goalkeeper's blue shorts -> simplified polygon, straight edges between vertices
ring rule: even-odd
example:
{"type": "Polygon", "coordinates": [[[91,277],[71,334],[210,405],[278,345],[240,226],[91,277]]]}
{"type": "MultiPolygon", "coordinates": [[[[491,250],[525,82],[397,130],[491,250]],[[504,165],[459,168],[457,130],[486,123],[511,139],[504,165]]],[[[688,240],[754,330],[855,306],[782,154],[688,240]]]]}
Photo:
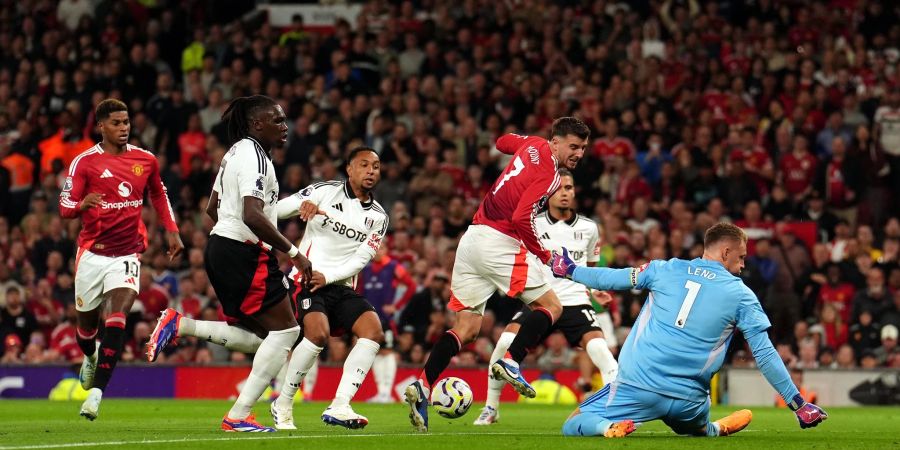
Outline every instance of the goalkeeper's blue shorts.
{"type": "Polygon", "coordinates": [[[569,436],[585,436],[602,435],[609,422],[618,422],[624,420],[633,420],[636,424],[662,419],[675,433],[705,436],[709,419],[710,401],[708,397],[703,403],[679,399],[614,381],[592,395],[579,405],[580,414],[569,418],[563,426],[563,434],[569,436]]]}

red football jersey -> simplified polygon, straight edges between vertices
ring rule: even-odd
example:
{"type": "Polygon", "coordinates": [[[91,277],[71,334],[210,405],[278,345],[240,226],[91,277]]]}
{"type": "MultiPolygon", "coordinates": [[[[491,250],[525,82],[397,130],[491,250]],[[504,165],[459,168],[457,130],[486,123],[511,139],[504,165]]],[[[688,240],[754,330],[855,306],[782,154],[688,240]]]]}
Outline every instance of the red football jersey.
{"type": "Polygon", "coordinates": [[[118,155],[112,155],[104,151],[99,143],[73,159],[59,201],[60,213],[63,218],[82,217],[82,227],[77,243],[79,247],[100,255],[114,257],[144,252],[147,245],[147,235],[145,226],[141,220],[145,190],[166,231],[178,232],[173,211],[160,177],[157,158],[148,151],[129,145],[124,152],[118,155]],[[102,193],[101,204],[83,211],[78,208],[79,202],[90,193],[102,193]]]}
{"type": "Polygon", "coordinates": [[[544,262],[548,261],[552,255],[541,244],[534,227],[534,217],[545,201],[560,186],[560,178],[557,172],[558,163],[551,151],[547,140],[539,137],[505,134],[496,141],[497,149],[506,154],[513,154],[514,157],[483,199],[472,223],[487,225],[511,237],[521,240],[526,248],[544,262]]]}
{"type": "Polygon", "coordinates": [[[607,138],[601,138],[596,141],[593,148],[593,154],[597,157],[605,161],[617,156],[621,157],[626,161],[634,160],[636,153],[633,143],[628,139],[622,136],[618,136],[611,140],[607,138]]]}
{"type": "Polygon", "coordinates": [[[815,180],[817,165],[818,162],[815,156],[807,152],[803,155],[799,156],[792,152],[783,156],[780,163],[780,169],[784,178],[784,187],[791,196],[804,192],[815,180]]]}

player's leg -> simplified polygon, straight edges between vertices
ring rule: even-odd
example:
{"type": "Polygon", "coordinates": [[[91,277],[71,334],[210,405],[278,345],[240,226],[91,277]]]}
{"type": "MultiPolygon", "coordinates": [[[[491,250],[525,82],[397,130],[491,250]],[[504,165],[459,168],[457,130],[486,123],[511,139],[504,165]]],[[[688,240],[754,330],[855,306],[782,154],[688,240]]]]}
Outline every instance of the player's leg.
{"type": "MultiPolygon", "coordinates": [[[[618,363],[609,348],[602,331],[596,330],[592,330],[583,334],[580,341],[580,346],[585,349],[588,356],[593,363],[600,371],[604,385],[613,381],[617,378],[618,372],[618,363]]],[[[590,373],[587,373],[586,381],[590,379],[590,373]]],[[[586,375],[582,373],[583,378],[586,375]]]]}
{"type": "Polygon", "coordinates": [[[83,249],[79,248],[76,258],[74,283],[76,302],[76,341],[84,356],[79,374],[80,383],[85,390],[90,390],[93,386],[97,362],[97,338],[103,301],[103,288],[104,258],[83,249]]]}
{"type": "Polygon", "coordinates": [[[527,349],[536,347],[562,313],[562,307],[559,299],[550,286],[543,267],[534,255],[527,253],[523,246],[516,258],[510,279],[508,295],[517,297],[530,306],[534,313],[529,315],[522,321],[520,329],[503,358],[492,365],[491,369],[493,374],[511,384],[521,395],[532,398],[537,394],[520,373],[519,365],[527,354],[527,349]]]}
{"type": "Polygon", "coordinates": [[[96,368],[91,389],[88,392],[88,397],[83,404],[80,414],[90,420],[96,419],[103,393],[107,387],[113,371],[120,358],[126,339],[125,331],[126,315],[131,308],[137,295],[135,290],[128,288],[115,288],[106,293],[107,300],[110,305],[110,312],[105,321],[104,335],[97,350],[96,368]]]}
{"type": "Polygon", "coordinates": [[[160,316],[147,344],[147,357],[149,362],[154,362],[165,349],[174,345],[177,337],[196,337],[223,346],[229,350],[244,353],[255,353],[264,338],[255,333],[242,328],[230,325],[222,321],[212,321],[196,320],[183,315],[173,308],[167,308],[160,316]]]}
{"type": "Polygon", "coordinates": [[[114,369],[121,356],[126,339],[125,331],[126,317],[138,294],[138,281],[140,277],[140,265],[136,254],[112,258],[85,252],[79,263],[87,268],[92,267],[99,270],[85,270],[84,276],[91,272],[99,279],[103,294],[101,298],[109,304],[109,311],[104,324],[104,334],[97,349],[96,360],[96,367],[91,388],[88,392],[88,397],[83,404],[79,414],[93,421],[99,413],[99,406],[114,369]]]}
{"type": "MultiPolygon", "coordinates": [[[[271,428],[262,427],[251,413],[252,407],[285,363],[291,347],[299,337],[300,329],[295,318],[285,288],[278,293],[283,294],[279,302],[253,315],[252,319],[262,328],[268,331],[268,335],[263,340],[254,357],[251,371],[236,401],[223,420],[222,429],[226,431],[275,431],[271,428]]],[[[271,283],[267,283],[267,291],[272,292],[271,283]]]]}
{"type": "Polygon", "coordinates": [[[303,324],[303,338],[294,348],[287,366],[287,371],[278,398],[270,405],[270,410],[277,429],[296,429],[293,420],[293,404],[296,394],[304,379],[313,368],[330,335],[330,328],[328,319],[325,313],[325,307],[324,300],[318,296],[304,300],[304,308],[300,310],[301,319],[303,324]]]}
{"type": "MultiPolygon", "coordinates": [[[[429,404],[430,388],[450,362],[463,346],[476,338],[481,326],[483,312],[488,299],[496,290],[495,281],[488,278],[487,270],[496,267],[485,267],[485,257],[497,258],[497,267],[500,260],[512,261],[514,253],[506,258],[496,253],[503,253],[504,247],[495,245],[488,245],[482,234],[490,233],[491,237],[512,240],[508,237],[485,226],[471,226],[462,236],[458,246],[451,279],[451,297],[448,307],[457,313],[454,327],[443,335],[434,346],[417,381],[406,387],[404,397],[410,408],[410,419],[413,426],[420,431],[427,431],[427,408],[429,404]]],[[[505,272],[509,272],[508,264],[505,272]]]]}
{"type": "Polygon", "coordinates": [[[636,430],[636,425],[665,417],[671,407],[672,399],[653,392],[614,382],[607,385],[581,403],[578,410],[569,417],[563,426],[563,434],[567,436],[601,436],[615,438],[626,436],[636,430]]]}
{"type": "Polygon", "coordinates": [[[357,392],[371,368],[377,354],[384,339],[384,335],[380,320],[371,305],[354,291],[348,288],[343,288],[344,293],[342,301],[338,305],[339,309],[338,314],[341,321],[345,323],[345,329],[349,324],[352,332],[357,338],[356,342],[347,357],[344,364],[341,378],[333,400],[329,407],[323,412],[322,419],[326,424],[343,426],[351,429],[364,428],[368,423],[368,419],[354,412],[350,406],[350,402],[357,392]]]}
{"type": "Polygon", "coordinates": [[[710,402],[708,397],[704,402],[695,402],[684,400],[673,400],[671,408],[664,421],[674,432],[681,435],[709,437],[727,436],[739,432],[748,426],[752,419],[752,412],[748,410],[740,410],[714,422],[709,422],[710,402]]]}
{"type": "Polygon", "coordinates": [[[83,389],[90,390],[93,386],[97,362],[97,351],[98,343],[96,338],[98,333],[101,309],[99,306],[89,311],[77,311],[76,341],[84,356],[79,374],[80,383],[83,389]]]}
{"type": "Polygon", "coordinates": [[[377,394],[368,401],[375,403],[393,403],[392,391],[396,379],[397,367],[397,354],[393,349],[394,333],[390,323],[383,321],[382,326],[385,338],[384,343],[375,358],[372,368],[373,375],[377,386],[377,394]]]}
{"type": "Polygon", "coordinates": [[[508,324],[499,338],[490,358],[488,373],[488,386],[486,402],[485,406],[479,416],[473,423],[475,425],[489,425],[499,421],[499,410],[500,398],[503,387],[507,384],[504,380],[495,378],[491,373],[490,366],[503,357],[519,329],[520,325],[518,321],[531,312],[527,307],[514,316],[513,320],[508,324]]]}

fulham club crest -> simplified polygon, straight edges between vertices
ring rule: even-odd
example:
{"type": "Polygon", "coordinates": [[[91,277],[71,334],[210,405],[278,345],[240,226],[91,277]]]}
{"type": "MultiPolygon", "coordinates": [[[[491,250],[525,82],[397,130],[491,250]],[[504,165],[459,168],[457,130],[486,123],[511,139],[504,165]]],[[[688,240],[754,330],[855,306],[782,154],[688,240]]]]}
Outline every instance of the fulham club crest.
{"type": "Polygon", "coordinates": [[[366,217],[365,220],[365,224],[366,228],[372,228],[374,225],[374,219],[369,217],[366,217]]]}

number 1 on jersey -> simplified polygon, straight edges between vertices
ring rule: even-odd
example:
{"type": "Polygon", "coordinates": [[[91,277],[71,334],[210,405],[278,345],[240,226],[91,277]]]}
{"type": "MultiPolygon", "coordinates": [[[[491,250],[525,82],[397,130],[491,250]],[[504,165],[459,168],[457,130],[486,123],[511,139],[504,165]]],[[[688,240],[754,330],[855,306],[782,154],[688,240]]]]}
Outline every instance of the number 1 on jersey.
{"type": "Polygon", "coordinates": [[[513,169],[508,172],[501,180],[491,194],[496,194],[509,179],[513,177],[518,175],[525,167],[523,162],[519,156],[516,156],[513,162],[513,169]]]}
{"type": "Polygon", "coordinates": [[[686,280],[685,287],[688,291],[682,305],[676,318],[675,326],[679,328],[684,328],[686,321],[702,285],[701,284],[691,280],[686,280]]]}

